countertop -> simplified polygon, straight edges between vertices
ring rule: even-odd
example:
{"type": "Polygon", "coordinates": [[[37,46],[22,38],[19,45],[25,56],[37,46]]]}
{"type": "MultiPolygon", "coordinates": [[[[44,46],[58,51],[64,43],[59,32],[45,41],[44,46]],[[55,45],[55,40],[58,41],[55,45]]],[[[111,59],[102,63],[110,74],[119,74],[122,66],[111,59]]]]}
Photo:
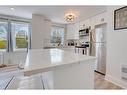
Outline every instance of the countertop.
{"type": "Polygon", "coordinates": [[[40,72],[44,72],[53,70],[54,69],[62,67],[71,66],[74,64],[79,64],[80,62],[84,62],[84,64],[88,64],[90,60],[91,61],[93,61],[97,58],[93,57],[80,54],[73,53],[66,51],[58,49],[36,49],[34,50],[29,50],[28,54],[27,55],[26,61],[24,65],[24,75],[29,75],[36,74],[40,72]]]}
{"type": "Polygon", "coordinates": [[[87,48],[84,46],[75,46],[75,48],[87,48]]]}
{"type": "Polygon", "coordinates": [[[76,45],[75,48],[85,48],[89,47],[89,44],[86,44],[82,45],[76,45]]]}

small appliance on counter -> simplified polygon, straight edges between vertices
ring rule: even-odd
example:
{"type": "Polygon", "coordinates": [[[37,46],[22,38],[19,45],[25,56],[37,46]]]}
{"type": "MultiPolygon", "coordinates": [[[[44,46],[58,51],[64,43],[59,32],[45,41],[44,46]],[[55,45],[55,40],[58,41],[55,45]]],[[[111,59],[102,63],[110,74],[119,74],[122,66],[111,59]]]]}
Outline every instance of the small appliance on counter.
{"type": "Polygon", "coordinates": [[[77,45],[77,42],[74,40],[68,40],[68,46],[73,46],[77,45]]]}

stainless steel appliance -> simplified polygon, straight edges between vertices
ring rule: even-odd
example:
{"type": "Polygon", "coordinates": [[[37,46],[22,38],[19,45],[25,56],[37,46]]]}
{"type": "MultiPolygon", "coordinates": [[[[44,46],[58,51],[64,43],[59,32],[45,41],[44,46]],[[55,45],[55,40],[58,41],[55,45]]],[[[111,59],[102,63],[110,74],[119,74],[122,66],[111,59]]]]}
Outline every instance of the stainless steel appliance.
{"type": "Polygon", "coordinates": [[[87,36],[89,33],[89,28],[84,28],[86,29],[79,30],[79,36],[87,36]]]}
{"type": "Polygon", "coordinates": [[[90,44],[91,42],[90,49],[90,55],[95,56],[97,57],[96,64],[95,63],[95,68],[94,69],[99,72],[103,74],[107,73],[106,72],[106,26],[108,25],[104,24],[100,24],[102,25],[96,25],[94,30],[92,32],[91,30],[90,37],[90,44]]]}

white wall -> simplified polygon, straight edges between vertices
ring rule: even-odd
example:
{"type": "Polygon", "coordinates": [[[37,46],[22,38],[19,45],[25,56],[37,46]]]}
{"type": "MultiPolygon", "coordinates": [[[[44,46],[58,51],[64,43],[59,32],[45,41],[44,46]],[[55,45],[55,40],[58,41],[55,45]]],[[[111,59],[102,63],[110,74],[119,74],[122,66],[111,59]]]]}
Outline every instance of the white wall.
{"type": "Polygon", "coordinates": [[[51,21],[45,18],[44,16],[36,14],[33,14],[32,17],[32,35],[31,48],[34,49],[42,49],[44,45],[44,41],[45,39],[49,39],[50,40],[51,25],[51,21]]]}
{"type": "Polygon", "coordinates": [[[118,30],[114,30],[114,10],[118,9],[119,8],[123,6],[108,6],[107,9],[107,17],[108,15],[107,23],[108,21],[107,28],[108,32],[107,33],[107,58],[106,73],[106,79],[112,82],[121,86],[122,87],[127,88],[127,81],[122,80],[121,77],[121,64],[126,63],[127,65],[127,41],[126,43],[127,39],[127,29],[118,30]]]}
{"type": "MultiPolygon", "coordinates": [[[[51,21],[47,19],[45,19],[45,22],[44,27],[45,31],[43,32],[44,36],[43,35],[44,39],[50,39],[51,35],[51,21]]],[[[42,27],[42,26],[41,25],[41,27],[42,27]]]]}

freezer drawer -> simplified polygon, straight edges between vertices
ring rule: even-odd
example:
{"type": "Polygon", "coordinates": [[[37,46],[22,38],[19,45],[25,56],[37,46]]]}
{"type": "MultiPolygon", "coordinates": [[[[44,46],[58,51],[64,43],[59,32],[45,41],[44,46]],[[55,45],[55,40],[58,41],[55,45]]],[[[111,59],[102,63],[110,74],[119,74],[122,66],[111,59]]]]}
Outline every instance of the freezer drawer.
{"type": "Polygon", "coordinates": [[[93,45],[91,53],[92,56],[96,56],[97,59],[95,63],[94,69],[99,72],[105,74],[106,72],[106,43],[93,43],[92,47],[93,45]]]}
{"type": "Polygon", "coordinates": [[[97,66],[96,70],[104,74],[106,73],[106,43],[97,43],[96,46],[96,51],[97,63],[96,62],[97,66]]]}

